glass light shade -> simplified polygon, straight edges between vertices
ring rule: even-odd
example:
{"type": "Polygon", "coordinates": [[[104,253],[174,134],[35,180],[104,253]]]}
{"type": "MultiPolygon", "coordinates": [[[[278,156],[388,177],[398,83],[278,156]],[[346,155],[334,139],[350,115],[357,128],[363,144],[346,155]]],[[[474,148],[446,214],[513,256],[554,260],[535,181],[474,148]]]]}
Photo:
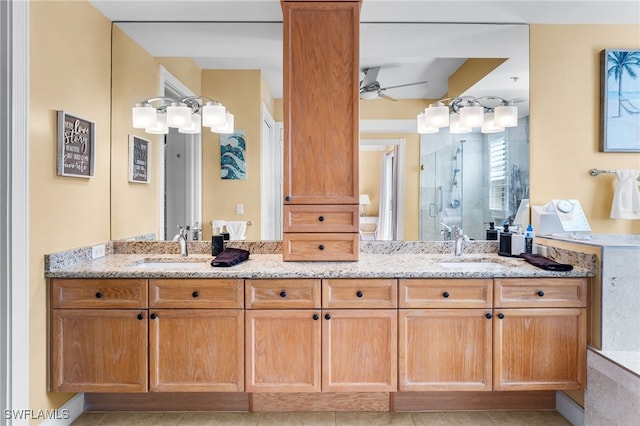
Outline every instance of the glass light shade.
{"type": "Polygon", "coordinates": [[[218,103],[208,102],[202,109],[202,125],[206,127],[215,127],[224,125],[225,119],[226,109],[223,105],[218,103]]]}
{"type": "Polygon", "coordinates": [[[149,104],[138,104],[132,108],[132,122],[134,128],[146,128],[151,126],[155,124],[157,115],[157,110],[149,104]]]}
{"type": "Polygon", "coordinates": [[[425,114],[426,113],[422,112],[417,115],[417,129],[418,133],[423,134],[425,134],[438,133],[439,129],[438,127],[428,127],[425,120],[425,114]]]}
{"type": "Polygon", "coordinates": [[[191,120],[188,126],[186,126],[179,128],[179,132],[181,133],[188,134],[197,134],[201,132],[201,118],[200,114],[192,114],[191,116],[191,120]]]}
{"type": "Polygon", "coordinates": [[[472,130],[473,129],[462,126],[460,122],[460,118],[459,114],[451,114],[450,119],[449,133],[454,134],[468,133],[472,131],[472,130]]]}
{"type": "Polygon", "coordinates": [[[152,126],[145,128],[145,132],[152,134],[167,134],[168,132],[167,119],[166,114],[157,114],[157,118],[155,123],[152,126]]]}
{"type": "Polygon", "coordinates": [[[497,125],[505,127],[516,127],[518,123],[518,110],[516,106],[510,105],[504,106],[499,106],[494,109],[494,118],[497,125]]]}
{"type": "Polygon", "coordinates": [[[495,121],[494,117],[494,113],[486,113],[484,118],[484,122],[481,128],[481,133],[496,133],[504,131],[504,127],[499,126],[495,121]]]}
{"type": "Polygon", "coordinates": [[[425,109],[425,122],[428,127],[435,127],[440,128],[445,127],[449,125],[449,107],[445,106],[439,103],[434,106],[430,106],[425,109]]]}
{"type": "Polygon", "coordinates": [[[225,114],[225,123],[221,126],[212,127],[211,130],[213,132],[223,134],[228,134],[233,133],[234,129],[234,115],[227,111],[225,114]]]}
{"type": "Polygon", "coordinates": [[[183,127],[187,125],[191,122],[191,109],[183,103],[175,103],[166,108],[167,112],[167,125],[170,127],[179,128],[183,127]]]}
{"type": "Polygon", "coordinates": [[[481,127],[484,122],[484,107],[480,106],[466,106],[459,109],[460,119],[460,124],[467,128],[471,128],[481,127]]]}

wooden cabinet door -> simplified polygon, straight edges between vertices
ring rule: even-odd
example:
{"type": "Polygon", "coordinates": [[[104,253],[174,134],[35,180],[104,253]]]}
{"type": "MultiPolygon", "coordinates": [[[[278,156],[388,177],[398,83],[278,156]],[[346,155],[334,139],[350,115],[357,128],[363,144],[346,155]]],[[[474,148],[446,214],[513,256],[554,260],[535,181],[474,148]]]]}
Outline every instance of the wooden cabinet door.
{"type": "Polygon", "coordinates": [[[323,310],[322,331],[322,392],[392,392],[397,390],[397,309],[378,310],[323,310]]]}
{"type": "Polygon", "coordinates": [[[239,392],[244,390],[244,318],[243,311],[235,309],[222,310],[188,309],[151,309],[149,317],[149,391],[162,392],[239,392]]]}
{"type": "Polygon", "coordinates": [[[245,314],[246,320],[245,342],[246,384],[245,388],[247,392],[319,392],[321,388],[320,376],[321,334],[320,310],[247,310],[245,314]]]}
{"type": "Polygon", "coordinates": [[[492,322],[490,309],[410,309],[399,311],[399,391],[490,391],[492,387],[492,322]]]}
{"type": "Polygon", "coordinates": [[[284,77],[284,186],[285,204],[358,204],[359,114],[359,1],[315,2],[293,2],[283,1],[284,77]]]}
{"type": "Polygon", "coordinates": [[[101,310],[79,309],[55,309],[52,313],[51,358],[51,390],[57,392],[147,392],[147,311],[117,309],[101,310]]]}
{"type": "Polygon", "coordinates": [[[586,364],[586,308],[550,308],[548,309],[495,309],[494,314],[494,390],[566,390],[583,388],[585,384],[586,364]]]}

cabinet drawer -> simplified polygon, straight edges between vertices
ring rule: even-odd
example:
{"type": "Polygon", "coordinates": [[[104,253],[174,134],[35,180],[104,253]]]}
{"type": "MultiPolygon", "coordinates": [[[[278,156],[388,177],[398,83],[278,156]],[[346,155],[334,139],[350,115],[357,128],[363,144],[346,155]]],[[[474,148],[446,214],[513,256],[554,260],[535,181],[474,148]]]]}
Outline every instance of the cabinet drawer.
{"type": "Polygon", "coordinates": [[[239,279],[162,279],[162,280],[149,280],[149,306],[155,308],[242,308],[244,303],[243,280],[239,279]]]}
{"type": "Polygon", "coordinates": [[[263,280],[245,280],[245,305],[247,309],[259,309],[320,308],[320,279],[265,279],[263,280]]]}
{"type": "Polygon", "coordinates": [[[53,308],[147,308],[147,280],[143,279],[53,279],[51,285],[51,302],[53,308]]]}
{"type": "Polygon", "coordinates": [[[517,279],[495,279],[494,300],[494,306],[499,308],[514,307],[586,307],[587,299],[586,300],[587,280],[580,278],[539,278],[517,279]]]}
{"type": "Polygon", "coordinates": [[[399,284],[399,308],[492,308],[492,291],[493,281],[489,279],[400,279],[399,284]]]}
{"type": "Polygon", "coordinates": [[[322,308],[377,308],[388,309],[397,307],[397,281],[394,279],[326,279],[322,281],[322,308]]]}
{"type": "Polygon", "coordinates": [[[284,205],[284,232],[313,232],[352,233],[358,232],[359,220],[358,205],[284,205]]]}
{"type": "Polygon", "coordinates": [[[359,257],[359,234],[355,233],[333,234],[311,233],[289,234],[285,233],[283,237],[283,261],[356,261],[359,257]]]}

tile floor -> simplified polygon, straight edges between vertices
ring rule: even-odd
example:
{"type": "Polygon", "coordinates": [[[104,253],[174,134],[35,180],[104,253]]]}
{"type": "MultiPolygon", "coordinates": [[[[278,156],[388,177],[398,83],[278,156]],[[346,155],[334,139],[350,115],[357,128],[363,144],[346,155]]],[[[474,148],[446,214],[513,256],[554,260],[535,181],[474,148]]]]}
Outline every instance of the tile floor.
{"type": "Polygon", "coordinates": [[[393,413],[395,412],[317,412],[241,413],[219,412],[90,412],[84,413],[71,425],[76,426],[120,426],[124,425],[147,426],[202,426],[217,425],[240,426],[284,426],[289,425],[332,426],[374,426],[391,425],[398,426],[413,425],[451,426],[455,425],[472,426],[561,426],[572,425],[560,414],[554,410],[537,410],[535,411],[478,411],[393,413]]]}

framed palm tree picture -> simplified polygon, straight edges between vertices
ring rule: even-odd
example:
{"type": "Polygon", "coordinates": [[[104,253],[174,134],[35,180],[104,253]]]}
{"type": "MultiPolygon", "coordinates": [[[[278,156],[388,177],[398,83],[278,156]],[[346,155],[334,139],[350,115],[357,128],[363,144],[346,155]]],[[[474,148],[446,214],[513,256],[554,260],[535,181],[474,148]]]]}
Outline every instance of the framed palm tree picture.
{"type": "Polygon", "coordinates": [[[601,152],[640,152],[640,50],[612,49],[606,49],[601,52],[601,127],[600,148],[601,152]]]}

